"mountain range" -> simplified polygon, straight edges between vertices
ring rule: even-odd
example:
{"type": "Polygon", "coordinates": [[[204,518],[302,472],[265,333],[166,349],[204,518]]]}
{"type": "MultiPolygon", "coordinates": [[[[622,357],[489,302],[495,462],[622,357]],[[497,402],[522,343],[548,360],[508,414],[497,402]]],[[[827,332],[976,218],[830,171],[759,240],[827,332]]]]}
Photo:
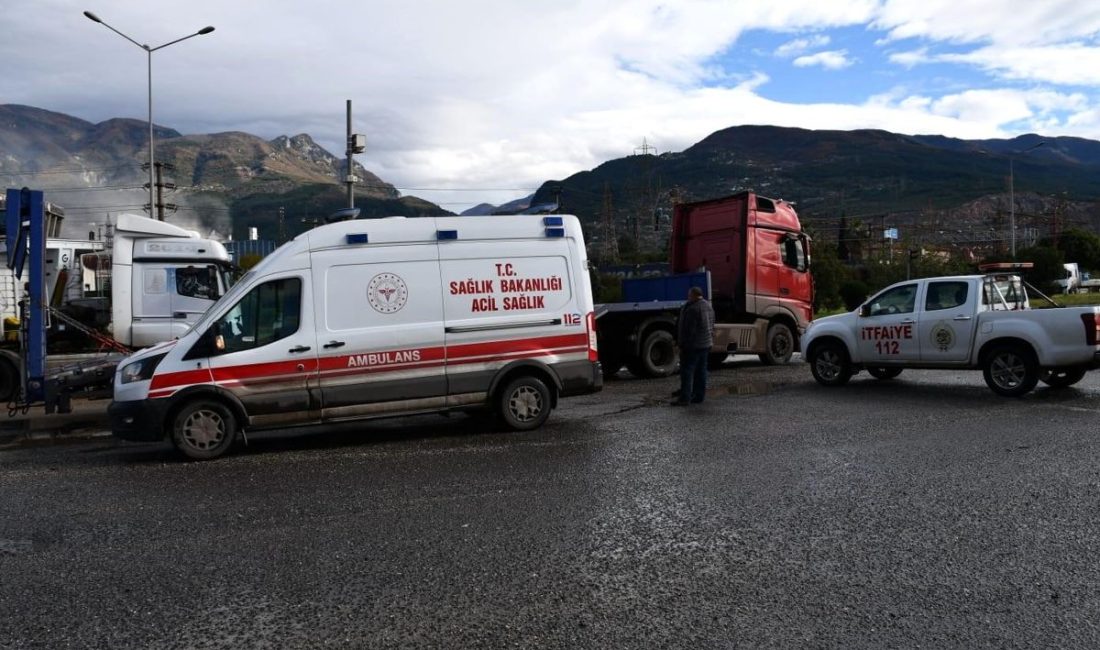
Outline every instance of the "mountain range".
{"type": "MultiPolygon", "coordinates": [[[[759,126],[738,126],[717,131],[684,151],[622,157],[559,180],[546,181],[535,194],[498,206],[481,204],[463,214],[519,212],[533,205],[560,204],[560,211],[580,215],[590,241],[602,246],[610,239],[608,223],[613,224],[615,237],[628,248],[664,250],[672,202],[712,198],[745,189],[794,202],[805,224],[818,237],[839,237],[842,223],[855,230],[899,228],[901,240],[963,244],[1004,241],[1010,214],[1024,242],[1074,224],[1100,231],[1100,142],[1079,138],[1026,135],[1010,139],[962,140],[936,135],[904,135],[876,130],[835,131],[759,126]]],[[[172,221],[240,239],[254,225],[265,239],[289,237],[345,204],[344,161],[321,147],[306,133],[267,140],[244,132],[186,135],[155,125],[157,160],[175,165],[168,177],[179,187],[167,199],[180,206],[172,221]]],[[[41,108],[0,104],[0,179],[6,187],[27,186],[46,190],[48,199],[66,208],[67,219],[79,233],[90,222],[104,223],[107,213],[140,212],[147,198],[148,173],[141,168],[148,144],[148,123],[130,119],[112,119],[96,124],[41,108]]],[[[364,216],[450,214],[438,206],[415,197],[403,196],[391,185],[356,163],[356,203],[364,216]]]]}
{"type": "MultiPolygon", "coordinates": [[[[154,124],[157,162],[172,165],[165,177],[178,187],[165,198],[179,207],[172,220],[198,229],[241,238],[250,226],[259,227],[263,236],[275,239],[280,229],[286,237],[304,229],[312,222],[346,205],[346,187],[341,181],[347,163],[319,146],[306,133],[267,140],[244,132],[188,135],[154,124]],[[283,224],[279,225],[279,209],[283,207],[283,224]]],[[[6,187],[28,186],[46,191],[46,199],[64,207],[73,232],[82,232],[92,222],[104,223],[108,213],[139,212],[148,201],[148,172],[140,163],[147,159],[148,122],[117,118],[95,124],[67,115],[33,107],[0,104],[0,179],[6,187]]],[[[392,186],[355,162],[354,172],[360,179],[356,187],[356,203],[365,216],[446,214],[440,207],[414,197],[404,197],[392,186]]]]}

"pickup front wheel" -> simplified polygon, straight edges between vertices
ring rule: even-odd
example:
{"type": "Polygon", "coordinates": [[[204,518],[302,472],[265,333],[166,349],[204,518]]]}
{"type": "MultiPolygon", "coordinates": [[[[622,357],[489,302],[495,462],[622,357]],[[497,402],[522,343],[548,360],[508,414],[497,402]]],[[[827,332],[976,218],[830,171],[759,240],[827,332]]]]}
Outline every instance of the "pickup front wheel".
{"type": "Polygon", "coordinates": [[[837,341],[824,341],[814,346],[810,351],[809,360],[812,374],[817,382],[824,386],[840,386],[846,384],[853,374],[848,353],[843,344],[837,341]]]}
{"type": "Polygon", "coordinates": [[[993,349],[986,354],[983,369],[984,379],[991,390],[1000,395],[1008,397],[1019,397],[1033,390],[1039,379],[1039,370],[1037,361],[1031,351],[1020,346],[1002,346],[993,349]]]}

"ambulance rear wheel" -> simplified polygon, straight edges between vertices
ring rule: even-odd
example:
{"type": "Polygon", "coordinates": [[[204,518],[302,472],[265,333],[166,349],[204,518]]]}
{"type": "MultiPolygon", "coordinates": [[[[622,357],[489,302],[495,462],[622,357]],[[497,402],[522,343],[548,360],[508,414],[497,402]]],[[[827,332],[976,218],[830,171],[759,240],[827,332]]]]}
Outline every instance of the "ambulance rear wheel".
{"type": "Polygon", "coordinates": [[[533,376],[523,376],[512,379],[498,395],[497,410],[504,423],[512,430],[523,431],[536,429],[546,421],[550,414],[552,406],[551,392],[542,380],[533,376]]]}
{"type": "Polygon", "coordinates": [[[172,441],[177,450],[189,458],[195,460],[209,460],[223,455],[232,445],[237,432],[235,416],[224,404],[210,400],[199,400],[187,404],[177,412],[172,421],[172,441]]]}

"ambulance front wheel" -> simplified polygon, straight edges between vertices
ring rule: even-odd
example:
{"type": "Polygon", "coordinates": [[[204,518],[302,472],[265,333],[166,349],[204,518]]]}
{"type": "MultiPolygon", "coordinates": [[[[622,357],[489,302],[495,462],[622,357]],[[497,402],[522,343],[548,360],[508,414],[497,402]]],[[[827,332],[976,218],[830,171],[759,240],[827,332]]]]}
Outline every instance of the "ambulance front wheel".
{"type": "Polygon", "coordinates": [[[521,376],[510,381],[499,394],[497,406],[498,413],[506,425],[511,429],[519,431],[533,430],[542,425],[549,417],[552,406],[551,392],[542,380],[533,376],[521,376]]]}
{"type": "Polygon", "coordinates": [[[236,419],[231,411],[223,404],[210,400],[198,400],[187,404],[176,413],[172,421],[172,443],[181,453],[193,460],[209,460],[223,455],[232,445],[237,432],[236,419]]]}

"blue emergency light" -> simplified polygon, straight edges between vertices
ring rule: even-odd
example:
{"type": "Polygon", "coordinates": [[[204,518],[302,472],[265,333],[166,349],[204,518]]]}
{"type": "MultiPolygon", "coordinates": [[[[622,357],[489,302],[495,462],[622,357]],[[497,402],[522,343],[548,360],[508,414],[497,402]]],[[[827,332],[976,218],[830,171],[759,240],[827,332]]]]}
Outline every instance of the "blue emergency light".
{"type": "Polygon", "coordinates": [[[369,243],[368,233],[350,233],[346,235],[346,240],[348,244],[364,244],[369,243]]]}
{"type": "Polygon", "coordinates": [[[443,241],[444,240],[458,240],[458,234],[457,230],[437,230],[437,240],[443,241]]]}

